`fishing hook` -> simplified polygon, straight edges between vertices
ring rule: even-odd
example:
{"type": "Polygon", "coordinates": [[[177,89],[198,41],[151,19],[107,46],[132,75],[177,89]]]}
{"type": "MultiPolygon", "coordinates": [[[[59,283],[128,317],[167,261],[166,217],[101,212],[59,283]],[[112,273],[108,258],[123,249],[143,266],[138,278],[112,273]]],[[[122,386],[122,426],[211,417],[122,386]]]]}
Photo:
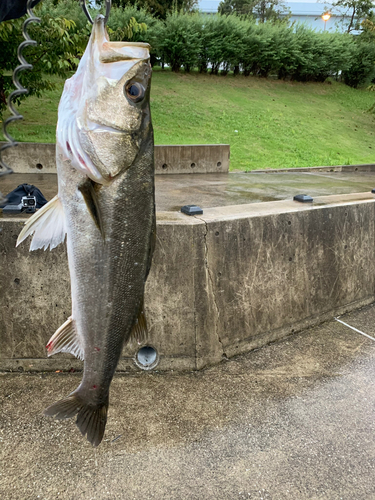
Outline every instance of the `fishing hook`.
{"type": "MultiPolygon", "coordinates": [[[[93,24],[93,20],[87,8],[86,4],[86,0],[79,0],[81,7],[87,18],[91,24],[93,24]]],[[[105,0],[106,10],[104,24],[107,24],[111,8],[112,2],[112,0],[105,0]]]]}
{"type": "MultiPolygon", "coordinates": [[[[13,74],[13,83],[16,88],[8,97],[7,102],[7,106],[12,115],[3,124],[3,134],[7,141],[7,142],[0,147],[0,177],[12,173],[13,171],[9,165],[2,159],[1,154],[5,149],[19,145],[7,130],[8,125],[15,120],[20,120],[24,118],[17,110],[13,102],[13,99],[21,95],[28,93],[27,89],[23,87],[19,80],[19,72],[26,70],[30,70],[34,67],[26,61],[22,53],[23,49],[28,46],[36,46],[37,42],[30,37],[27,31],[27,28],[30,23],[35,22],[40,23],[41,19],[35,16],[32,10],[32,4],[33,0],[27,0],[27,9],[28,17],[23,24],[22,29],[22,33],[25,39],[18,47],[17,56],[21,64],[14,69],[13,74]]],[[[0,192],[0,202],[4,203],[6,201],[0,192]]]]}

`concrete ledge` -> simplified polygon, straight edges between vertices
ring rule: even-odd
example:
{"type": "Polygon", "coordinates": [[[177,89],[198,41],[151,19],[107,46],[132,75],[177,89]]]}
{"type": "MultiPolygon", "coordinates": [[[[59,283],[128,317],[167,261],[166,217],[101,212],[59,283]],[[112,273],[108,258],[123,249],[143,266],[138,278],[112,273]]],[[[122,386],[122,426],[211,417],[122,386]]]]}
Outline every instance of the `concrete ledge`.
{"type": "MultiPolygon", "coordinates": [[[[218,362],[223,358],[245,352],[374,301],[375,281],[375,199],[369,192],[353,195],[341,195],[316,198],[313,206],[285,201],[206,209],[203,216],[189,217],[177,212],[158,212],[157,217],[157,243],[153,265],[147,284],[145,302],[149,328],[149,343],[161,355],[158,370],[195,370],[218,362]]],[[[15,241],[25,219],[19,217],[0,219],[0,267],[1,271],[0,306],[0,370],[81,370],[82,364],[68,355],[58,355],[47,360],[44,346],[52,334],[71,314],[70,287],[66,251],[63,245],[51,251],[28,252],[28,243],[15,248],[15,241]]],[[[124,348],[119,370],[138,370],[133,360],[139,346],[130,344],[124,348]]]]}
{"type": "MultiPolygon", "coordinates": [[[[155,169],[157,174],[203,173],[209,173],[228,172],[229,168],[230,149],[229,145],[221,144],[216,145],[161,145],[155,146],[155,169]]],[[[45,173],[56,173],[55,156],[55,144],[49,143],[19,143],[18,146],[6,149],[3,154],[4,159],[8,165],[12,168],[15,173],[36,173],[39,171],[45,173]]]]}
{"type": "Polygon", "coordinates": [[[306,172],[361,172],[375,172],[375,164],[358,164],[354,165],[346,165],[328,166],[306,167],[300,167],[285,169],[273,169],[253,170],[247,173],[274,173],[289,172],[293,173],[306,172]]]}

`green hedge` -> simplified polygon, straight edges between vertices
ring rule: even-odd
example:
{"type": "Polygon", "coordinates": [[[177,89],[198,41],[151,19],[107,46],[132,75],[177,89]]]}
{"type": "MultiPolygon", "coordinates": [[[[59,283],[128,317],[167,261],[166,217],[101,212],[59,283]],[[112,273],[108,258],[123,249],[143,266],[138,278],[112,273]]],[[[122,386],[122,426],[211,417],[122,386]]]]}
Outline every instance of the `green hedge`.
{"type": "MultiPolygon", "coordinates": [[[[375,44],[373,40],[357,37],[344,33],[318,32],[300,24],[290,26],[268,23],[260,24],[234,16],[175,13],[168,15],[166,20],[148,25],[148,40],[154,48],[154,62],[159,60],[169,65],[176,72],[183,68],[187,72],[195,68],[202,72],[227,74],[230,70],[235,75],[240,73],[262,77],[275,75],[280,79],[288,79],[305,82],[310,81],[323,82],[327,77],[342,75],[343,82],[354,87],[364,84],[375,76],[375,44]]],[[[139,23],[144,20],[134,12],[134,16],[139,23]]]]}
{"type": "MultiPolygon", "coordinates": [[[[130,41],[145,41],[151,44],[151,64],[168,64],[172,70],[177,72],[183,69],[188,72],[196,68],[201,72],[205,72],[227,74],[230,70],[235,74],[252,75],[261,77],[276,76],[280,79],[289,79],[299,81],[324,81],[328,76],[341,75],[344,82],[354,87],[364,84],[373,78],[375,65],[375,43],[373,39],[361,35],[357,37],[344,33],[317,32],[303,25],[291,25],[266,23],[257,25],[254,21],[234,16],[206,15],[195,13],[172,13],[163,21],[155,18],[144,9],[129,5],[125,7],[112,7],[109,23],[109,28],[116,34],[133,19],[148,26],[146,31],[134,31],[130,41]]],[[[56,4],[56,0],[43,0],[44,8],[52,15],[74,20],[78,30],[84,30],[85,20],[76,0],[61,0],[56,4]]]]}

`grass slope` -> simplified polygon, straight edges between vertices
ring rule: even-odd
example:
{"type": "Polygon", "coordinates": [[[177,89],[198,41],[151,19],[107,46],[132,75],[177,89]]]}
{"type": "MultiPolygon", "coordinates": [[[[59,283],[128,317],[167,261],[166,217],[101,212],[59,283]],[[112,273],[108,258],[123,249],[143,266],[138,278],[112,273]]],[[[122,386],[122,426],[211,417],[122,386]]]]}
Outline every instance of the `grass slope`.
{"type": "MultiPolygon", "coordinates": [[[[151,102],[156,144],[200,144],[229,143],[231,147],[231,169],[249,170],[263,168],[281,168],[363,163],[375,163],[374,125],[375,117],[365,111],[374,103],[375,93],[353,89],[335,82],[331,84],[295,83],[254,78],[189,74],[175,74],[168,71],[155,70],[153,76],[151,102]]],[[[62,80],[57,80],[57,90],[48,93],[41,99],[31,97],[19,108],[25,120],[12,126],[11,132],[19,141],[54,142],[58,102],[63,86],[62,80]]]]}

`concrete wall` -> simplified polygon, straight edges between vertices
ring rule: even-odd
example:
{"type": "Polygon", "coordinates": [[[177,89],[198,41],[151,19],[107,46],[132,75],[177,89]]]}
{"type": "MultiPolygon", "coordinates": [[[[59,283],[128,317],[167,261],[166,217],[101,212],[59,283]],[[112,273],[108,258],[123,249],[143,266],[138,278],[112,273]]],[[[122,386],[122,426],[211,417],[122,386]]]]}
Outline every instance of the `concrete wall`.
{"type": "MultiPolygon", "coordinates": [[[[207,173],[228,172],[229,168],[230,150],[229,145],[221,144],[216,145],[163,145],[155,146],[155,168],[157,174],[200,173],[207,173]]],[[[56,173],[55,154],[55,144],[39,143],[19,143],[18,146],[6,149],[3,153],[4,161],[17,173],[35,173],[39,171],[45,173],[56,173]]]]}
{"type": "Polygon", "coordinates": [[[299,167],[283,169],[282,168],[278,169],[253,170],[252,173],[269,173],[267,174],[286,172],[296,173],[305,172],[345,172],[375,172],[375,164],[356,164],[352,165],[344,165],[328,166],[306,167],[299,167]]]}
{"type": "Polygon", "coordinates": [[[375,233],[374,229],[375,211],[374,196],[364,195],[333,196],[316,198],[315,206],[301,206],[296,202],[277,202],[260,204],[258,213],[249,208],[250,214],[241,207],[229,209],[212,209],[205,217],[207,228],[208,265],[211,270],[211,282],[216,312],[216,326],[224,354],[229,357],[328,319],[346,309],[374,301],[375,281],[375,233]]]}
{"type": "MultiPolygon", "coordinates": [[[[315,198],[314,206],[285,201],[207,209],[202,216],[192,218],[176,212],[158,212],[156,253],[146,289],[146,312],[150,329],[149,344],[156,348],[161,357],[158,369],[193,370],[218,362],[224,357],[244,352],[373,301],[375,286],[375,230],[375,201],[373,195],[361,194],[315,198]]],[[[27,243],[16,249],[15,242],[24,221],[20,217],[0,219],[0,263],[1,277],[0,300],[0,370],[50,370],[79,368],[82,364],[68,355],[59,355],[46,359],[45,343],[70,314],[69,278],[65,247],[61,246],[51,252],[38,251],[29,253],[27,243]]],[[[132,359],[138,349],[138,345],[128,345],[124,350],[119,370],[137,369],[132,359]]]]}

